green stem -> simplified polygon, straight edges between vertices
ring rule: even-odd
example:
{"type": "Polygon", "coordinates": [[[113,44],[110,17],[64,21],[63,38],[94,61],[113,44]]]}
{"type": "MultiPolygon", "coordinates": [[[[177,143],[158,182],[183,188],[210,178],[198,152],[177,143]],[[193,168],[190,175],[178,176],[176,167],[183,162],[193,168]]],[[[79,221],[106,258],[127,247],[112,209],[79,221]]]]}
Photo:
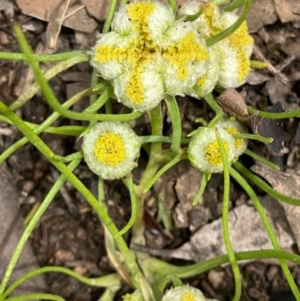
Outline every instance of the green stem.
{"type": "MultiPolygon", "coordinates": [[[[171,137],[163,136],[157,136],[151,135],[149,136],[139,136],[139,138],[141,142],[141,144],[156,142],[172,143],[172,139],[171,137]]],[[[180,144],[188,144],[190,143],[190,139],[188,138],[182,138],[180,144]]]]}
{"type": "MultiPolygon", "coordinates": [[[[86,50],[80,50],[76,51],[68,52],[56,54],[33,54],[33,57],[35,61],[42,62],[52,62],[64,60],[83,54],[86,55],[86,50]]],[[[1,52],[0,53],[0,59],[8,60],[25,61],[27,60],[26,56],[22,53],[1,52]]]]}
{"type": "Polygon", "coordinates": [[[277,165],[262,157],[253,152],[248,149],[246,149],[246,151],[244,153],[251,157],[255,160],[275,170],[280,170],[280,167],[277,165]]]}
{"type": "Polygon", "coordinates": [[[245,1],[243,0],[233,0],[231,3],[224,7],[224,11],[229,12],[230,12],[242,6],[243,6],[245,1]]]}
{"type": "Polygon", "coordinates": [[[17,301],[34,300],[40,299],[43,300],[51,300],[62,301],[66,301],[63,298],[56,295],[51,294],[39,293],[33,293],[31,294],[26,294],[19,296],[8,298],[7,297],[6,301],[17,301]]]}
{"type": "MultiPolygon", "coordinates": [[[[11,258],[7,268],[2,279],[0,287],[0,294],[2,293],[6,286],[8,282],[12,272],[29,237],[43,214],[47,209],[55,196],[58,192],[67,179],[63,176],[60,176],[49,192],[44,200],[30,221],[19,241],[11,258]]],[[[81,159],[77,159],[70,163],[66,168],[70,171],[76,168],[81,161],[81,159]]]]}
{"type": "Polygon", "coordinates": [[[175,14],[177,11],[177,5],[176,0],[168,0],[168,3],[169,5],[172,9],[175,14]]]}
{"type": "MultiPolygon", "coordinates": [[[[56,135],[75,136],[76,137],[81,136],[81,135],[86,129],[86,127],[84,126],[61,126],[59,127],[51,127],[47,128],[42,132],[56,135]]],[[[35,128],[34,126],[33,130],[35,128]]]]}
{"type": "MultiPolygon", "coordinates": [[[[7,108],[4,104],[0,102],[0,113],[4,115],[11,120],[14,124],[29,140],[50,162],[52,164],[61,172],[74,187],[87,201],[91,206],[112,235],[112,236],[116,236],[119,232],[117,228],[110,218],[105,209],[84,185],[68,168],[65,164],[55,159],[55,155],[43,141],[15,114],[7,108]]],[[[136,262],[134,257],[123,238],[120,236],[115,238],[115,241],[120,251],[124,257],[125,262],[132,274],[140,282],[136,282],[136,284],[141,291],[146,289],[140,286],[143,285],[151,291],[150,285],[145,284],[144,278],[136,262]]],[[[6,276],[5,283],[3,280],[0,286],[0,295],[4,291],[7,280],[8,280],[6,276]]],[[[152,299],[147,299],[144,301],[148,301],[152,299]]]]}
{"type": "Polygon", "coordinates": [[[300,115],[300,109],[294,110],[289,112],[277,113],[271,113],[257,110],[253,108],[247,106],[249,114],[256,115],[260,117],[266,118],[269,119],[283,119],[288,118],[299,117],[300,115]]]}
{"type": "Polygon", "coordinates": [[[250,68],[253,69],[262,69],[266,68],[267,64],[267,63],[259,61],[251,60],[250,61],[250,68]]]}
{"type": "MultiPolygon", "coordinates": [[[[144,196],[143,192],[148,184],[152,179],[156,173],[160,165],[157,161],[158,157],[161,155],[162,147],[162,142],[155,142],[151,144],[151,148],[148,163],[143,175],[138,186],[135,187],[135,189],[137,200],[137,216],[134,224],[132,229],[132,233],[133,237],[132,239],[135,243],[144,245],[144,227],[145,229],[144,220],[144,196]]],[[[151,127],[152,135],[157,136],[161,136],[163,127],[162,120],[162,115],[161,106],[160,104],[150,112],[151,122],[151,127]]]]}
{"type": "MultiPolygon", "coordinates": [[[[79,63],[88,61],[89,60],[89,56],[85,53],[80,53],[82,54],[77,55],[59,63],[45,72],[43,75],[46,80],[49,80],[54,77],[61,72],[79,63]]],[[[9,106],[10,109],[14,111],[22,106],[28,101],[40,90],[40,85],[36,82],[35,82],[24,92],[23,92],[21,96],[9,106]]]]}
{"type": "Polygon", "coordinates": [[[269,138],[253,134],[249,134],[241,133],[239,134],[232,134],[233,138],[238,139],[238,138],[243,139],[249,139],[259,141],[265,143],[271,143],[273,142],[273,138],[269,138]]]}
{"type": "MultiPolygon", "coordinates": [[[[21,147],[25,145],[28,141],[27,137],[23,137],[8,148],[0,155],[0,163],[4,162],[9,156],[21,147]]],[[[55,112],[54,112],[40,125],[36,127],[33,131],[35,132],[33,133],[39,134],[41,133],[48,127],[53,123],[60,117],[59,113],[55,112]]],[[[89,90],[83,90],[75,95],[70,99],[63,104],[63,107],[70,107],[73,105],[83,97],[85,96],[88,91],[89,90]]]]}
{"type": "Polygon", "coordinates": [[[201,185],[200,186],[196,196],[195,197],[192,203],[193,206],[197,205],[199,202],[204,192],[208,182],[210,180],[211,176],[211,174],[209,173],[202,173],[201,185]]]}
{"type": "Polygon", "coordinates": [[[113,19],[115,10],[116,10],[117,0],[110,0],[109,5],[109,9],[107,13],[106,20],[103,27],[102,33],[104,34],[108,33],[111,25],[111,23],[113,19]]]}
{"type": "Polygon", "coordinates": [[[224,177],[224,189],[223,200],[222,221],[223,237],[230,264],[232,268],[235,284],[235,294],[232,301],[239,301],[241,296],[242,288],[241,275],[239,269],[230,238],[229,229],[229,217],[228,219],[229,211],[230,185],[230,181],[228,160],[225,148],[220,135],[216,128],[216,136],[222,159],[224,171],[223,173],[224,177]]]}
{"type": "Polygon", "coordinates": [[[221,120],[223,116],[223,112],[222,108],[218,105],[213,96],[210,92],[209,94],[205,95],[204,98],[207,103],[215,113],[217,115],[209,122],[208,127],[213,127],[221,120]]]}
{"type": "MultiPolygon", "coordinates": [[[[228,263],[229,263],[228,255],[223,255],[207,260],[202,262],[191,265],[185,266],[176,266],[156,258],[150,257],[146,258],[142,263],[142,268],[149,273],[156,279],[161,279],[167,274],[174,274],[181,278],[188,278],[192,277],[197,276],[212,269],[228,263]]],[[[300,256],[286,251],[266,250],[257,250],[251,251],[239,252],[235,253],[235,258],[239,261],[244,261],[264,259],[268,259],[272,258],[282,260],[287,260],[294,264],[300,265],[300,256]]]]}
{"type": "Polygon", "coordinates": [[[263,180],[259,177],[246,168],[240,163],[236,161],[233,165],[236,170],[243,174],[243,176],[247,177],[249,179],[268,194],[273,197],[283,202],[296,206],[300,206],[300,200],[289,197],[277,192],[271,187],[263,180]]]}
{"type": "MultiPolygon", "coordinates": [[[[255,193],[251,187],[241,175],[237,171],[230,167],[230,175],[242,186],[249,196],[253,202],[256,209],[261,218],[272,244],[275,250],[280,251],[280,246],[277,240],[276,235],[261,204],[260,203],[255,193]]],[[[281,259],[279,261],[284,274],[295,297],[297,301],[300,301],[300,295],[297,287],[291,274],[285,261],[281,259]]]]}
{"type": "Polygon", "coordinates": [[[80,113],[71,111],[63,107],[57,99],[53,91],[47,81],[43,76],[41,71],[37,63],[34,59],[32,55],[32,51],[26,40],[22,31],[19,27],[15,25],[14,27],[14,31],[18,41],[21,49],[26,56],[28,63],[32,69],[37,81],[49,104],[53,110],[57,112],[64,117],[76,120],[95,121],[130,121],[135,119],[141,115],[141,112],[135,112],[128,114],[98,114],[80,113]]]}
{"type": "Polygon", "coordinates": [[[45,273],[53,272],[58,273],[62,273],[67,275],[76,279],[82,283],[92,286],[99,287],[108,287],[121,284],[120,277],[117,273],[99,277],[97,278],[89,278],[81,275],[69,269],[62,267],[42,267],[44,268],[39,268],[29,272],[25,274],[8,287],[6,291],[0,296],[0,301],[5,300],[6,297],[13,292],[16,288],[29,279],[38,275],[45,273]]]}
{"type": "Polygon", "coordinates": [[[146,193],[163,174],[169,169],[176,164],[181,160],[184,158],[180,155],[177,155],[154,175],[151,181],[148,183],[143,192],[146,193]]]}
{"type": "Polygon", "coordinates": [[[161,279],[157,285],[157,287],[158,291],[162,292],[164,291],[166,287],[169,282],[173,282],[172,283],[174,287],[181,286],[183,285],[183,283],[179,277],[175,274],[168,274],[162,279],[161,279]]]}
{"type": "Polygon", "coordinates": [[[166,96],[165,100],[172,123],[172,137],[171,150],[175,152],[176,153],[178,153],[180,149],[181,138],[182,134],[182,129],[181,118],[178,106],[176,99],[172,96],[166,96]]]}
{"type": "Polygon", "coordinates": [[[133,225],[137,215],[137,203],[134,187],[132,176],[131,174],[130,174],[125,177],[125,180],[127,184],[126,187],[127,185],[130,194],[131,204],[131,216],[129,221],[125,227],[121,230],[120,231],[117,236],[123,235],[127,232],[129,231],[129,230],[132,226],[133,225]]]}
{"type": "MultiPolygon", "coordinates": [[[[99,80],[97,68],[93,68],[91,79],[91,87],[93,87],[97,85],[99,80]]],[[[89,101],[90,101],[89,109],[91,107],[93,107],[97,100],[97,96],[95,95],[90,95],[89,101]]],[[[89,124],[89,126],[92,126],[96,124],[96,122],[94,121],[90,121],[89,124]]],[[[101,107],[105,102],[100,106],[101,107]]],[[[94,112],[96,112],[95,110],[94,112]]]]}

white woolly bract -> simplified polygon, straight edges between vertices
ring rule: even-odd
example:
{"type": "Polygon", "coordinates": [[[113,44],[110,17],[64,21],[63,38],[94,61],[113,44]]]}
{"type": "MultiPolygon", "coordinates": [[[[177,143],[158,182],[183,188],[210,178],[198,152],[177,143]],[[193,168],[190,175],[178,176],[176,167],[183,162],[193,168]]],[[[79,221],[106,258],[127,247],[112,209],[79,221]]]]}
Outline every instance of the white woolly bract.
{"type": "MultiPolygon", "coordinates": [[[[233,128],[237,130],[239,134],[248,133],[247,129],[243,123],[237,120],[231,120],[231,119],[227,117],[223,117],[218,123],[216,126],[216,127],[221,128],[227,131],[228,131],[229,128],[233,128]]],[[[243,141],[239,148],[235,147],[235,158],[239,157],[240,155],[244,153],[247,148],[248,142],[248,141],[249,140],[245,139],[237,138],[243,141]]]]}
{"type": "Polygon", "coordinates": [[[220,28],[222,27],[222,23],[220,21],[221,15],[218,7],[212,3],[210,3],[206,1],[201,1],[194,0],[186,2],[178,11],[179,16],[195,15],[197,13],[204,7],[204,11],[196,20],[192,21],[193,26],[194,26],[201,35],[202,37],[207,38],[213,34],[213,30],[210,25],[213,25],[208,23],[208,19],[205,16],[205,7],[209,7],[206,5],[213,5],[214,9],[215,18],[212,20],[212,15],[210,18],[214,24],[213,23],[214,28],[220,28]]]}
{"type": "Polygon", "coordinates": [[[178,77],[178,70],[177,66],[166,60],[166,68],[164,74],[164,80],[167,94],[175,96],[176,95],[184,95],[185,92],[193,87],[198,79],[206,73],[208,69],[209,65],[209,52],[205,42],[197,33],[190,22],[183,22],[179,21],[181,22],[176,22],[174,26],[167,32],[168,39],[165,39],[162,45],[165,49],[177,43],[191,33],[195,33],[195,42],[202,47],[206,51],[208,55],[207,59],[203,60],[193,60],[193,56],[185,65],[185,67],[188,71],[187,77],[183,80],[178,77]]]}
{"type": "Polygon", "coordinates": [[[189,300],[202,301],[206,301],[210,300],[212,301],[216,301],[218,300],[207,299],[199,289],[192,287],[188,285],[182,285],[184,286],[179,286],[172,288],[166,292],[166,293],[163,297],[162,301],[176,301],[189,300]],[[190,298],[187,297],[191,296],[190,297],[190,298]]]}
{"type": "Polygon", "coordinates": [[[129,35],[132,31],[132,22],[131,22],[127,12],[128,5],[124,5],[123,7],[122,5],[118,12],[115,13],[111,26],[112,30],[121,35],[129,35]]]}
{"type": "Polygon", "coordinates": [[[115,80],[113,82],[114,91],[118,101],[122,103],[126,106],[136,111],[140,111],[142,112],[151,110],[157,106],[164,97],[165,91],[163,79],[162,74],[164,71],[164,63],[161,57],[158,55],[143,67],[143,71],[141,73],[142,87],[144,92],[143,96],[144,98],[143,102],[139,104],[130,99],[126,93],[126,87],[131,73],[127,72],[115,80]]]}
{"type": "MultiPolygon", "coordinates": [[[[206,149],[209,145],[217,140],[215,130],[215,128],[203,128],[198,132],[193,135],[189,144],[187,152],[188,154],[188,158],[193,166],[197,169],[203,172],[210,173],[219,173],[223,171],[223,164],[219,165],[213,165],[209,162],[205,156],[206,154],[206,149]]],[[[218,130],[222,140],[224,143],[227,142],[229,146],[227,156],[229,166],[233,161],[235,157],[235,143],[233,137],[223,129],[219,128],[218,130]]]]}
{"type": "Polygon", "coordinates": [[[228,40],[223,40],[215,45],[218,49],[219,57],[219,72],[218,81],[217,85],[226,89],[229,88],[239,87],[241,85],[246,82],[246,77],[239,81],[238,74],[238,70],[239,66],[238,62],[237,53],[229,44],[228,40]]]}
{"type": "Polygon", "coordinates": [[[136,160],[140,154],[140,145],[141,147],[140,139],[130,127],[130,126],[124,123],[118,122],[102,122],[95,125],[83,138],[82,151],[83,149],[84,158],[88,166],[92,171],[103,179],[110,180],[117,179],[121,178],[130,172],[137,165],[136,160]],[[106,133],[114,133],[121,137],[123,141],[125,149],[125,159],[120,163],[116,166],[110,166],[102,163],[98,161],[95,155],[95,144],[99,137],[106,133]]]}
{"type": "Polygon", "coordinates": [[[204,82],[200,85],[202,91],[201,95],[195,94],[197,93],[191,88],[184,94],[197,98],[201,98],[211,92],[212,92],[216,85],[218,80],[219,74],[219,53],[216,46],[214,45],[212,46],[208,48],[209,54],[209,62],[207,70],[205,74],[196,81],[196,83],[203,78],[204,82]]]}
{"type": "Polygon", "coordinates": [[[171,8],[171,7],[165,5],[160,2],[154,2],[156,5],[153,14],[151,14],[148,18],[148,24],[150,35],[150,36],[156,43],[160,44],[167,30],[172,26],[175,21],[175,17],[174,13],[171,8]]]}
{"type": "Polygon", "coordinates": [[[99,62],[96,57],[98,48],[103,45],[108,46],[114,47],[123,48],[129,45],[134,38],[134,35],[128,36],[122,36],[117,33],[113,32],[108,33],[100,36],[100,37],[97,41],[95,46],[91,49],[91,54],[92,60],[91,58],[90,64],[95,68],[96,68],[102,77],[107,80],[112,80],[121,75],[124,71],[124,62],[120,62],[116,59],[115,59],[102,63],[99,62]]]}

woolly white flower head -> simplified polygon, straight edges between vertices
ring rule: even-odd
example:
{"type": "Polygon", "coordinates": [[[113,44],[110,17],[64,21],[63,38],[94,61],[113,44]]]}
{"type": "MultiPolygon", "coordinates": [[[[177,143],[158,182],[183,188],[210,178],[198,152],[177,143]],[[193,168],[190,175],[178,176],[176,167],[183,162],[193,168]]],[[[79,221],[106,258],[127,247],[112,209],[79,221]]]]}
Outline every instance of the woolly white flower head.
{"type": "MultiPolygon", "coordinates": [[[[193,166],[199,170],[203,172],[212,173],[218,173],[223,171],[223,163],[218,143],[216,136],[215,128],[202,128],[194,134],[191,138],[187,151],[189,159],[193,166]]],[[[225,130],[221,128],[218,128],[218,131],[221,137],[226,153],[229,166],[231,164],[235,158],[235,142],[232,136],[225,130]]]]}
{"type": "Polygon", "coordinates": [[[163,301],[218,301],[211,299],[207,299],[199,289],[192,287],[188,285],[184,285],[182,286],[178,286],[171,289],[167,291],[162,300],[163,301]]]}
{"type": "Polygon", "coordinates": [[[141,144],[139,138],[127,124],[118,122],[102,122],[97,124],[84,136],[83,141],[82,148],[85,160],[90,169],[96,174],[100,176],[101,178],[109,180],[121,178],[131,171],[136,165],[136,159],[139,157],[141,144]]]}

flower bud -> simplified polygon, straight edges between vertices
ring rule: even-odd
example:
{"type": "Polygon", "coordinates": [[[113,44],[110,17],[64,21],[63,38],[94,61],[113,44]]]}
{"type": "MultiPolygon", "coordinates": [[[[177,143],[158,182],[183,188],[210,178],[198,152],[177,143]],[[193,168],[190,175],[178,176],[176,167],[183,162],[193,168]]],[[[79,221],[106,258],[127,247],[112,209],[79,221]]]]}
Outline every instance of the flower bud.
{"type": "Polygon", "coordinates": [[[109,180],[122,178],[124,176],[128,173],[137,165],[136,160],[139,157],[141,144],[139,138],[131,128],[127,124],[118,122],[101,122],[97,124],[84,136],[83,141],[82,148],[85,160],[88,166],[93,172],[101,177],[101,178],[109,180]]]}

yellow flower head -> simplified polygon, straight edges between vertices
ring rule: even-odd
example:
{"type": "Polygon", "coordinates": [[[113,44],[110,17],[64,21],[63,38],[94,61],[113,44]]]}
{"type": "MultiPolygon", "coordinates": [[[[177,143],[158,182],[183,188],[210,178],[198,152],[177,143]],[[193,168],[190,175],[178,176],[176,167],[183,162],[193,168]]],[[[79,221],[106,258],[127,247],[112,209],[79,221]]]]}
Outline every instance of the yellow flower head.
{"type": "Polygon", "coordinates": [[[118,122],[101,122],[96,125],[84,136],[82,148],[83,150],[85,160],[90,169],[96,174],[100,176],[101,178],[110,180],[120,178],[124,176],[132,170],[136,165],[136,160],[139,156],[140,148],[140,141],[138,137],[134,132],[127,124],[118,122]]]}

